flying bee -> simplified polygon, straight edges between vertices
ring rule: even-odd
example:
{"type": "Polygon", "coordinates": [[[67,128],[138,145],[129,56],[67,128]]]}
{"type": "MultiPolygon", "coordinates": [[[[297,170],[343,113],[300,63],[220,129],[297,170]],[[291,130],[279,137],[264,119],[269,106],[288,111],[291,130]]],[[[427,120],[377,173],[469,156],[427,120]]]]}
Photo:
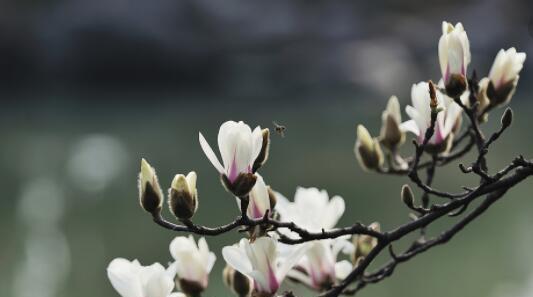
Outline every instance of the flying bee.
{"type": "Polygon", "coordinates": [[[274,128],[277,133],[282,137],[286,137],[285,136],[286,127],[277,123],[278,122],[273,121],[274,128]]]}

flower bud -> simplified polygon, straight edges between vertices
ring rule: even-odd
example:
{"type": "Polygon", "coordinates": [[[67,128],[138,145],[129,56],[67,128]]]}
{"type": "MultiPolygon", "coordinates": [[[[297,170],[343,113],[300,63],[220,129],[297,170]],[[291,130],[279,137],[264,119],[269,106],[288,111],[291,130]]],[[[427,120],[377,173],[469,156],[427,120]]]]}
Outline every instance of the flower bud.
{"type": "Polygon", "coordinates": [[[255,173],[261,167],[265,164],[267,160],[269,155],[270,141],[270,133],[268,128],[266,128],[261,131],[262,133],[262,139],[263,137],[261,149],[259,154],[255,160],[253,165],[252,172],[255,173]]]}
{"type": "Polygon", "coordinates": [[[358,125],[357,130],[357,140],[355,146],[355,151],[356,157],[363,169],[370,170],[376,170],[383,164],[384,160],[383,154],[380,146],[378,141],[372,138],[367,129],[362,125],[358,125]]]}
{"type": "Polygon", "coordinates": [[[522,68],[526,58],[526,54],[517,52],[515,48],[511,48],[507,50],[500,50],[497,55],[491,68],[489,75],[489,80],[486,91],[486,95],[490,101],[490,106],[497,106],[507,104],[511,99],[519,79],[519,74],[522,68]]]}
{"type": "Polygon", "coordinates": [[[511,109],[511,108],[508,107],[505,111],[501,119],[501,124],[504,129],[509,127],[512,123],[513,119],[513,113],[511,109]]]}
{"type": "Polygon", "coordinates": [[[195,213],[198,207],[196,183],[197,177],[196,173],[193,171],[186,176],[179,174],[175,175],[168,193],[169,200],[168,201],[170,210],[178,219],[190,219],[195,213]]]}
{"type": "Polygon", "coordinates": [[[226,189],[238,197],[243,197],[249,194],[256,182],[257,176],[252,173],[240,173],[233,183],[230,181],[226,175],[222,175],[221,178],[222,182],[226,189]]]}
{"type": "MultiPolygon", "coordinates": [[[[367,256],[377,244],[378,242],[377,238],[368,235],[362,234],[360,235],[355,235],[352,237],[352,241],[355,248],[354,252],[352,255],[352,263],[358,263],[359,258],[367,256]]],[[[379,222],[374,222],[368,227],[372,229],[379,232],[381,230],[379,222]]]]}
{"type": "Polygon", "coordinates": [[[439,60],[443,79],[447,95],[453,98],[459,98],[467,88],[467,82],[466,78],[467,68],[471,60],[471,56],[469,42],[467,35],[462,24],[458,22],[455,26],[447,22],[443,22],[442,27],[442,34],[438,44],[439,60]]]}
{"type": "Polygon", "coordinates": [[[154,168],[143,158],[141,161],[141,169],[138,180],[140,201],[141,207],[146,211],[152,214],[156,214],[160,213],[162,206],[163,200],[163,196],[154,168]]]}
{"type": "Polygon", "coordinates": [[[226,286],[236,295],[240,297],[245,297],[249,296],[251,292],[253,287],[252,283],[248,277],[237,271],[232,268],[231,266],[227,265],[223,271],[223,280],[226,286]]]}
{"type": "Polygon", "coordinates": [[[409,185],[405,184],[406,185],[403,185],[401,192],[401,198],[404,204],[411,209],[415,208],[414,207],[414,195],[409,185]]]}
{"type": "Polygon", "coordinates": [[[382,125],[380,133],[380,141],[385,147],[391,151],[394,151],[400,145],[405,141],[405,133],[400,129],[401,119],[400,105],[396,96],[391,96],[388,102],[385,110],[382,114],[382,125]]]}

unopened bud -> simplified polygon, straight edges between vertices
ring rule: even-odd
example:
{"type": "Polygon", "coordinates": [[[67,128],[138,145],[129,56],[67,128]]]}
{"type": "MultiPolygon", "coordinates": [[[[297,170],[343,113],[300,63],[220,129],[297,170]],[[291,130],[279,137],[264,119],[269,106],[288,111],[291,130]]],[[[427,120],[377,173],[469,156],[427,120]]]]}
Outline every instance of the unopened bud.
{"type": "Polygon", "coordinates": [[[198,207],[198,202],[196,184],[197,176],[195,172],[190,172],[186,177],[182,174],[177,174],[172,181],[171,187],[169,190],[169,199],[168,201],[170,210],[178,219],[190,219],[195,213],[198,207]]]}
{"type": "MultiPolygon", "coordinates": [[[[362,234],[360,235],[355,235],[352,237],[352,241],[355,248],[354,252],[352,256],[352,263],[358,263],[359,259],[367,256],[377,244],[378,242],[377,238],[373,237],[369,235],[362,234]]],[[[380,225],[377,221],[368,226],[371,229],[378,232],[381,230],[380,225]]]]}
{"type": "Polygon", "coordinates": [[[223,280],[226,286],[235,294],[240,297],[248,297],[252,290],[252,283],[248,277],[230,267],[231,266],[226,266],[223,271],[223,280]]]}
{"type": "Polygon", "coordinates": [[[385,110],[382,114],[382,125],[380,133],[380,141],[385,147],[391,151],[393,151],[400,145],[404,142],[405,138],[405,134],[400,128],[401,118],[400,105],[398,100],[396,96],[392,96],[388,101],[387,106],[385,110]]]}
{"type": "Polygon", "coordinates": [[[371,170],[375,170],[379,168],[383,164],[384,160],[383,154],[380,146],[378,141],[372,138],[367,129],[362,125],[358,125],[357,130],[357,139],[355,147],[355,151],[356,157],[360,164],[364,169],[371,170]]]}
{"type": "Polygon", "coordinates": [[[262,139],[263,137],[261,150],[259,154],[254,162],[252,170],[255,173],[258,169],[264,165],[267,160],[269,155],[270,141],[270,133],[268,128],[266,128],[262,130],[262,139]]]}
{"type": "Polygon", "coordinates": [[[501,124],[504,129],[509,127],[512,123],[513,119],[513,113],[511,109],[512,108],[507,107],[501,119],[501,124]]]}
{"type": "Polygon", "coordinates": [[[141,161],[141,168],[138,180],[139,190],[140,203],[142,208],[146,211],[152,214],[156,214],[160,212],[162,207],[163,196],[158,180],[157,176],[153,167],[143,158],[141,161]]]}
{"type": "Polygon", "coordinates": [[[249,193],[255,184],[257,179],[256,175],[252,173],[240,173],[233,183],[229,181],[229,180],[225,175],[221,175],[222,182],[226,189],[238,197],[243,197],[249,194],[249,193]]]}
{"type": "Polygon", "coordinates": [[[401,198],[404,204],[411,209],[415,208],[414,207],[414,195],[409,185],[405,184],[406,185],[403,185],[401,192],[401,198]]]}
{"type": "Polygon", "coordinates": [[[467,88],[467,81],[464,75],[460,74],[451,74],[449,80],[445,86],[446,92],[449,97],[454,98],[459,98],[467,88]]]}
{"type": "Polygon", "coordinates": [[[436,112],[436,111],[438,107],[438,103],[439,103],[437,99],[436,90],[434,83],[430,80],[428,83],[430,99],[430,107],[432,111],[432,112],[436,112]]]}

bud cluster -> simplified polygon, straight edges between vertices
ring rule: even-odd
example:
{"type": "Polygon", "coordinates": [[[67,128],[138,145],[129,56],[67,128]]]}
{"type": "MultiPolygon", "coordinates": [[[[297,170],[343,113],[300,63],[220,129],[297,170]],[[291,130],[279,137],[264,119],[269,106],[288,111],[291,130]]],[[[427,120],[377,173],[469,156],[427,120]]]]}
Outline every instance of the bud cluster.
{"type": "MultiPolygon", "coordinates": [[[[171,213],[181,220],[188,220],[192,218],[198,207],[198,201],[196,185],[197,176],[195,172],[191,172],[185,176],[182,174],[177,174],[172,181],[171,186],[168,191],[168,202],[171,213]]],[[[160,215],[162,208],[164,198],[155,170],[145,159],[141,159],[141,170],[139,176],[139,189],[140,203],[142,208],[154,216],[160,215]]]]}
{"type": "Polygon", "coordinates": [[[428,153],[445,155],[450,152],[454,138],[461,127],[463,110],[467,108],[475,108],[480,119],[485,122],[489,111],[495,107],[508,104],[514,94],[526,55],[513,48],[499,51],[487,77],[483,78],[478,83],[475,74],[471,80],[467,79],[467,70],[471,61],[470,44],[466,31],[460,22],[455,25],[443,21],[442,28],[442,34],[438,43],[438,54],[442,78],[436,87],[431,81],[414,84],[411,90],[411,97],[412,105],[408,105],[405,110],[410,120],[401,123],[400,105],[396,96],[390,98],[386,108],[382,115],[382,125],[379,140],[371,137],[367,129],[360,124],[357,129],[357,140],[355,148],[356,157],[363,169],[368,170],[383,171],[384,160],[388,161],[389,170],[394,171],[406,170],[408,165],[398,153],[398,149],[404,142],[406,132],[411,132],[416,136],[419,144],[423,142],[427,131],[434,121],[434,131],[425,148],[428,153]],[[386,148],[383,155],[380,144],[386,148]]]}

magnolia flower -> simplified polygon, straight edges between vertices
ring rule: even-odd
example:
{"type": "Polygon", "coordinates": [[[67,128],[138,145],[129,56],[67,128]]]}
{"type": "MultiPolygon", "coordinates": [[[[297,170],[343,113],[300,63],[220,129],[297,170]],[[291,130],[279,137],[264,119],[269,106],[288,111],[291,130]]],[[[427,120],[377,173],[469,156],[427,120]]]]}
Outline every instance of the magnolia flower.
{"type": "MultiPolygon", "coordinates": [[[[330,229],[334,227],[344,212],[345,208],[345,203],[342,197],[336,195],[330,199],[327,191],[314,188],[309,188],[297,187],[294,197],[294,202],[291,202],[280,193],[275,193],[278,200],[276,207],[282,221],[291,221],[300,226],[312,232],[319,232],[323,229],[330,229]]],[[[286,234],[290,236],[291,234],[286,234]]]]}
{"type": "Polygon", "coordinates": [[[519,74],[522,68],[526,58],[526,54],[522,52],[518,53],[514,47],[506,51],[502,49],[497,54],[488,76],[480,81],[480,89],[493,106],[505,104],[510,101],[515,90],[519,78],[519,74]]]}
{"type": "MultiPolygon", "coordinates": [[[[288,273],[290,277],[318,290],[326,288],[332,285],[336,279],[344,278],[352,269],[352,265],[347,260],[337,262],[337,256],[341,249],[344,253],[349,254],[353,252],[353,245],[344,238],[339,238],[332,240],[327,240],[313,241],[307,244],[308,248],[303,258],[299,261],[297,266],[288,273]]],[[[290,202],[280,194],[277,194],[278,200],[276,208],[279,212],[281,221],[290,221],[312,232],[319,232],[323,229],[330,229],[335,226],[345,210],[345,205],[344,201],[340,196],[336,196],[330,199],[326,191],[320,191],[315,188],[298,188],[295,195],[294,202],[290,202]]],[[[278,230],[288,237],[295,237],[296,235],[284,229],[278,230]]],[[[292,249],[285,246],[285,248],[292,249]]]]}
{"type": "Polygon", "coordinates": [[[171,293],[174,287],[174,274],[169,268],[168,272],[161,264],[157,263],[147,266],[142,266],[137,260],[131,261],[121,258],[117,258],[110,263],[107,269],[107,274],[110,281],[115,290],[123,297],[186,297],[181,293],[171,293]]]}
{"type": "Polygon", "coordinates": [[[251,243],[246,239],[242,239],[238,245],[224,247],[222,251],[223,256],[227,263],[236,270],[245,275],[253,279],[255,296],[270,297],[274,296],[288,272],[301,258],[306,248],[304,245],[294,249],[286,258],[279,254],[277,245],[278,243],[276,239],[268,237],[260,237],[251,243]]]}
{"type": "Polygon", "coordinates": [[[467,83],[466,76],[467,67],[470,62],[471,58],[469,42],[467,35],[461,23],[457,23],[454,27],[451,23],[443,22],[442,25],[442,29],[443,33],[439,41],[439,58],[442,75],[447,92],[451,97],[456,97],[462,94],[466,88],[467,83]]]}
{"type": "Polygon", "coordinates": [[[242,192],[246,195],[256,181],[242,181],[248,178],[254,173],[254,164],[262,151],[263,143],[263,132],[259,126],[252,131],[250,127],[242,122],[227,121],[221,125],[218,135],[218,144],[223,164],[221,164],[214,152],[200,132],[199,137],[200,144],[204,152],[210,161],[224,178],[228,188],[234,192],[239,189],[233,189],[232,187],[237,186],[245,182],[247,187],[242,192]]]}
{"type": "MultiPolygon", "coordinates": [[[[411,94],[413,106],[406,106],[406,112],[412,119],[401,124],[401,128],[405,131],[413,132],[417,136],[419,144],[423,142],[426,131],[431,126],[431,113],[429,87],[428,82],[421,82],[412,86],[411,94]]],[[[440,92],[436,92],[436,98],[438,102],[438,107],[441,111],[438,113],[435,125],[435,131],[429,142],[430,145],[439,146],[449,139],[448,137],[452,132],[462,112],[462,108],[449,97],[441,94],[440,92]]],[[[460,100],[467,100],[468,96],[463,95],[460,100]]]]}
{"type": "Polygon", "coordinates": [[[168,196],[169,196],[168,202],[170,210],[177,218],[184,219],[190,219],[195,213],[198,207],[198,202],[196,185],[197,177],[196,173],[193,171],[185,176],[182,174],[177,174],[172,181],[168,196]]]}
{"type": "Polygon", "coordinates": [[[170,252],[172,256],[176,261],[171,266],[176,270],[181,288],[186,293],[192,295],[196,295],[206,289],[208,284],[208,276],[215,262],[216,258],[215,254],[209,251],[208,245],[203,237],[198,240],[198,246],[192,236],[192,235],[188,237],[176,237],[170,244],[170,252]]]}

